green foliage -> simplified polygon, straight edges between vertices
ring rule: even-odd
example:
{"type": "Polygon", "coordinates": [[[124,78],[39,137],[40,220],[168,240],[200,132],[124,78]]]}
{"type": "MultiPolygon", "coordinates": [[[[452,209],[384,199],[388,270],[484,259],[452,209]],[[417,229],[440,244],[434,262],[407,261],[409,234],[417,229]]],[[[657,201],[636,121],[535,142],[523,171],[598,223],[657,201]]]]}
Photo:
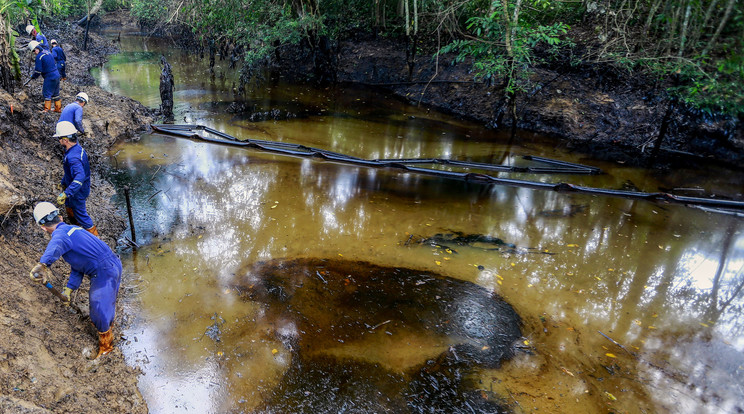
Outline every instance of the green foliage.
{"type": "MultiPolygon", "coordinates": [[[[513,22],[511,27],[506,27],[502,8],[496,6],[489,15],[483,16],[475,16],[467,20],[466,28],[471,35],[471,39],[454,41],[440,49],[440,53],[457,53],[456,61],[461,62],[470,57],[477,77],[494,80],[498,78],[504,79],[506,92],[510,94],[526,90],[529,85],[529,77],[534,60],[534,49],[542,43],[549,48],[557,48],[566,42],[563,37],[569,31],[569,26],[562,22],[543,24],[533,16],[513,22]],[[510,36],[511,54],[506,46],[508,33],[510,36]]],[[[532,4],[533,9],[541,9],[551,2],[547,0],[535,0],[532,4]]],[[[509,18],[513,17],[513,10],[509,9],[509,18]]]]}
{"type": "Polygon", "coordinates": [[[140,24],[149,25],[153,25],[166,20],[168,17],[169,3],[162,1],[140,0],[131,0],[131,14],[140,24]]]}
{"type": "Polygon", "coordinates": [[[716,112],[738,116],[744,115],[744,57],[738,55],[719,63],[712,73],[707,73],[700,67],[696,65],[684,64],[677,71],[683,85],[670,88],[671,93],[690,106],[710,115],[716,112]]]}

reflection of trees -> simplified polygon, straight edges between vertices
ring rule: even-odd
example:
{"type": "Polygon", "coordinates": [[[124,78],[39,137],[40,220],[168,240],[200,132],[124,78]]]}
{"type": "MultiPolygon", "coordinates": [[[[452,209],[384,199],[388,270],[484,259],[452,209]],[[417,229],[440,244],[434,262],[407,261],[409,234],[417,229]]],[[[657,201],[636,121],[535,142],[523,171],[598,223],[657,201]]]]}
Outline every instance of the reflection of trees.
{"type": "Polygon", "coordinates": [[[705,319],[713,323],[717,322],[723,313],[744,288],[744,265],[740,267],[737,273],[730,279],[729,283],[724,283],[724,276],[731,260],[736,260],[736,250],[731,248],[734,241],[734,237],[738,232],[738,222],[732,220],[726,231],[721,249],[721,254],[717,269],[714,277],[708,306],[705,313],[705,319]]]}

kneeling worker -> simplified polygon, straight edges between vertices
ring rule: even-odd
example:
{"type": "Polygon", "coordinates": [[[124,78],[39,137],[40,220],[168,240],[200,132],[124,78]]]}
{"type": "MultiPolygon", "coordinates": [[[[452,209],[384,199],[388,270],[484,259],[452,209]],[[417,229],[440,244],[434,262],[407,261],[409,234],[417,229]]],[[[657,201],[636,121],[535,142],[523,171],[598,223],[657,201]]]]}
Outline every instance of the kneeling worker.
{"type": "Polygon", "coordinates": [[[86,152],[77,142],[77,129],[70,121],[57,122],[55,138],[59,138],[59,142],[65,149],[65,153],[63,165],[64,173],[61,184],[64,189],[57,198],[57,204],[64,204],[69,217],[72,224],[77,224],[95,236],[99,235],[96,227],[86,211],[86,200],[90,192],[90,169],[88,156],[86,152]]]}
{"type": "Polygon", "coordinates": [[[90,279],[89,300],[90,318],[99,334],[99,349],[95,358],[108,353],[113,349],[113,340],[112,325],[114,320],[116,303],[121,280],[122,268],[121,261],[103,241],[77,226],[69,225],[63,222],[58,209],[50,202],[41,202],[36,205],[33,211],[34,220],[51,238],[39,263],[30,272],[31,281],[45,283],[44,270],[61,257],[71,266],[71,273],[62,294],[69,304],[71,291],[78,289],[82,281],[83,275],[88,275],[90,279]]]}

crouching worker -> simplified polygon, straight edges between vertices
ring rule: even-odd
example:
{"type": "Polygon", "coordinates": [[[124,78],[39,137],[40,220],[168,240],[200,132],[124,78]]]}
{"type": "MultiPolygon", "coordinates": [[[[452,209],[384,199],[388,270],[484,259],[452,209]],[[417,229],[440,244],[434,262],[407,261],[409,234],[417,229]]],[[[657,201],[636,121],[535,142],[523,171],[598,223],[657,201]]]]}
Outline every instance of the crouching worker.
{"type": "Polygon", "coordinates": [[[90,277],[89,302],[90,318],[98,332],[99,338],[99,349],[95,358],[109,353],[113,348],[113,340],[112,325],[114,320],[116,303],[122,274],[122,265],[117,255],[101,240],[80,227],[67,224],[63,222],[58,209],[50,202],[41,202],[35,206],[33,212],[34,220],[51,238],[39,263],[31,271],[30,276],[33,281],[43,283],[43,271],[61,257],[71,266],[71,273],[62,294],[69,305],[71,292],[78,289],[85,274],[90,277]]]}
{"type": "Polygon", "coordinates": [[[77,142],[77,130],[71,122],[63,121],[57,123],[55,137],[64,148],[65,152],[63,165],[64,173],[61,184],[64,189],[57,197],[57,203],[65,205],[71,224],[79,225],[96,236],[99,235],[96,227],[87,212],[86,205],[86,200],[90,192],[90,169],[88,156],[86,152],[77,142]]]}

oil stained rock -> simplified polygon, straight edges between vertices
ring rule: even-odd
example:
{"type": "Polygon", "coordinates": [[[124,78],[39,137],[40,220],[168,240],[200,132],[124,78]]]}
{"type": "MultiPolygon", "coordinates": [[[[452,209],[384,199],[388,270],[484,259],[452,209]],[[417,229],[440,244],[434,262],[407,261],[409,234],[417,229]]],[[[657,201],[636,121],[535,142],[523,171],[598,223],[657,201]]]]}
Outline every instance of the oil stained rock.
{"type": "Polygon", "coordinates": [[[520,318],[510,305],[493,293],[472,283],[422,271],[375,266],[369,263],[338,260],[297,259],[288,261],[277,260],[255,264],[241,270],[237,288],[244,299],[260,303],[265,309],[264,315],[274,315],[278,325],[295,327],[276,335],[292,353],[292,360],[279,385],[272,390],[263,412],[397,412],[500,413],[508,410],[499,403],[498,396],[480,391],[469,379],[477,368],[495,368],[513,355],[513,345],[520,336],[520,318]],[[419,349],[435,350],[427,354],[419,349]]]}

